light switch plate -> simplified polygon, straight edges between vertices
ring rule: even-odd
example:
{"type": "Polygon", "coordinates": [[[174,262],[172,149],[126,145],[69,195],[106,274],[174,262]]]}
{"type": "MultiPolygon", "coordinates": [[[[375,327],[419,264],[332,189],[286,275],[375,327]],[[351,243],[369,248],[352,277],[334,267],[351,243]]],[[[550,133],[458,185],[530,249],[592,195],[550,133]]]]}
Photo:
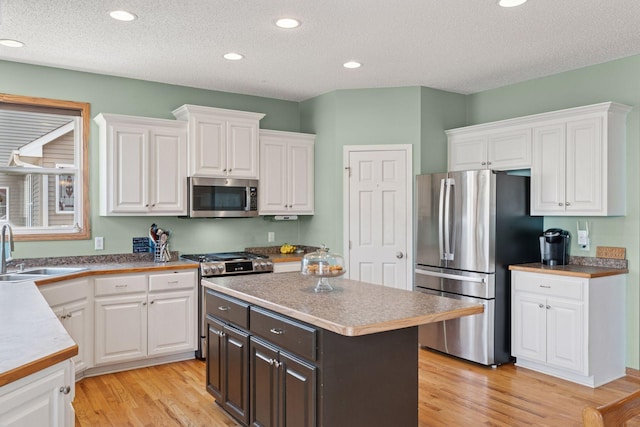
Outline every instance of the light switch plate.
{"type": "Polygon", "coordinates": [[[625,259],[626,255],[626,249],[623,247],[617,247],[597,246],[596,251],[596,257],[598,258],[621,259],[625,259]]]}
{"type": "Polygon", "coordinates": [[[94,250],[104,250],[104,237],[100,237],[102,236],[98,237],[95,237],[94,242],[94,250]]]}

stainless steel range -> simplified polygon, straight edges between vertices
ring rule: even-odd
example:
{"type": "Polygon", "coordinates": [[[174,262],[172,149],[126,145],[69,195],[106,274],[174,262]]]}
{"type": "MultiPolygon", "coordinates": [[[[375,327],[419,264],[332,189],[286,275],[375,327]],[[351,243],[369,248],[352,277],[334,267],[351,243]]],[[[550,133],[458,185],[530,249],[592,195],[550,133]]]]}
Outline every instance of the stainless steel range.
{"type": "MultiPolygon", "coordinates": [[[[200,263],[199,274],[200,278],[217,277],[244,274],[273,273],[273,263],[269,257],[270,256],[247,252],[226,252],[222,253],[196,254],[182,255],[181,258],[200,263]]],[[[204,307],[205,295],[205,290],[199,279],[198,306],[198,316],[199,322],[198,326],[199,344],[196,357],[204,359],[207,355],[206,338],[206,311],[204,307]]]]}

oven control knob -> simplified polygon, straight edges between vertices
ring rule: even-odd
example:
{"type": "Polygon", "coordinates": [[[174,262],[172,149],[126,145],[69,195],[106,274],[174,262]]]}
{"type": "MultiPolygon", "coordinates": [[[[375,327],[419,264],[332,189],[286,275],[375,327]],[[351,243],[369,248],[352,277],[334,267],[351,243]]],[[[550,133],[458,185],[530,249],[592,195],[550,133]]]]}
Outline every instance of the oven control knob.
{"type": "Polygon", "coordinates": [[[204,274],[206,275],[211,274],[211,267],[207,266],[203,266],[202,269],[204,274]]]}
{"type": "Polygon", "coordinates": [[[217,264],[217,269],[219,273],[223,273],[225,269],[224,265],[220,264],[218,266],[217,264]]]}
{"type": "Polygon", "coordinates": [[[272,268],[273,265],[272,262],[268,261],[266,263],[267,268],[270,268],[268,269],[272,268]]]}
{"type": "Polygon", "coordinates": [[[267,265],[265,262],[260,262],[260,265],[261,269],[265,269],[267,265]]]}

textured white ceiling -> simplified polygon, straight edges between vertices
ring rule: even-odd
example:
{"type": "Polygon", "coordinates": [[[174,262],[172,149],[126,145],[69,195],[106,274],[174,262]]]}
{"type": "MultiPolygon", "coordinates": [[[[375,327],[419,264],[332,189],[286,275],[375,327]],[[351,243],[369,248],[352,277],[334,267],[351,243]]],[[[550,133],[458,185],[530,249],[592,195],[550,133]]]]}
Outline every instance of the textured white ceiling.
{"type": "Polygon", "coordinates": [[[505,9],[497,6],[496,0],[104,0],[0,0],[0,37],[22,40],[27,46],[19,49],[0,46],[0,59],[148,80],[194,87],[299,101],[339,89],[411,86],[422,86],[468,94],[640,53],[640,0],[530,0],[521,7],[505,9]],[[280,30],[273,25],[274,20],[283,16],[299,18],[303,26],[294,30],[280,30]],[[140,19],[128,23],[112,20],[107,12],[116,9],[126,9],[138,15],[140,19]],[[233,62],[221,58],[228,51],[242,53],[247,59],[233,62]],[[363,67],[355,70],[344,69],[341,63],[353,59],[364,63],[363,67]]]}

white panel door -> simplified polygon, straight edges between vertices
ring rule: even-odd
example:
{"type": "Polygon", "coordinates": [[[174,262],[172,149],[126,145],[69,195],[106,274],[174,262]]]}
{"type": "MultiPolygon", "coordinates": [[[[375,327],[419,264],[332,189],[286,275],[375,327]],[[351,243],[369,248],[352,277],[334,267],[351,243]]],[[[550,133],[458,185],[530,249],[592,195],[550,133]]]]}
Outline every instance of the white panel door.
{"type": "Polygon", "coordinates": [[[149,165],[148,158],[148,143],[149,133],[146,127],[124,126],[115,126],[110,129],[114,134],[112,140],[114,144],[112,154],[115,160],[110,164],[114,165],[113,175],[114,179],[112,193],[115,199],[110,211],[120,213],[137,213],[149,211],[148,178],[148,169],[149,165]]]}
{"type": "Polygon", "coordinates": [[[585,353],[583,348],[584,326],[586,323],[583,316],[583,303],[574,302],[555,299],[549,299],[547,303],[547,364],[570,369],[580,372],[582,372],[584,366],[583,357],[585,353]]]}
{"type": "Polygon", "coordinates": [[[452,137],[449,143],[449,171],[459,171],[485,169],[487,168],[487,136],[475,136],[473,137],[452,137]]]}
{"type": "Polygon", "coordinates": [[[227,124],[227,161],[226,172],[229,177],[258,179],[258,124],[254,121],[234,121],[227,124]]]}
{"type": "Polygon", "coordinates": [[[187,151],[186,147],[187,141],[186,131],[175,129],[156,129],[152,130],[150,139],[152,160],[151,173],[152,196],[151,200],[152,204],[151,210],[158,213],[182,215],[187,213],[186,203],[187,151]]]}
{"type": "Polygon", "coordinates": [[[348,253],[348,275],[352,279],[403,289],[412,289],[407,269],[411,262],[407,256],[411,226],[410,168],[411,160],[410,151],[386,146],[388,148],[367,151],[355,148],[351,152],[349,147],[345,147],[349,173],[348,182],[348,209],[347,236],[350,246],[348,253]]]}
{"type": "Polygon", "coordinates": [[[190,138],[189,154],[190,164],[189,176],[195,176],[224,177],[226,174],[226,122],[225,120],[208,117],[198,117],[194,124],[195,132],[195,136],[190,138]]]}
{"type": "Polygon", "coordinates": [[[547,358],[547,337],[546,302],[545,298],[520,292],[516,292],[513,299],[512,344],[512,354],[517,357],[520,357],[545,363],[547,358]]]}
{"type": "Polygon", "coordinates": [[[297,143],[291,142],[288,148],[288,184],[290,210],[294,211],[298,214],[314,214],[314,148],[313,144],[305,143],[297,143]]]}
{"type": "Polygon", "coordinates": [[[148,319],[148,356],[183,351],[195,350],[196,326],[196,307],[194,290],[149,294],[148,319]]]}
{"type": "Polygon", "coordinates": [[[565,144],[565,135],[566,129],[564,124],[533,128],[533,157],[531,173],[531,215],[538,215],[551,214],[565,211],[565,157],[566,153],[565,144]]]}
{"type": "Polygon", "coordinates": [[[604,192],[603,183],[603,160],[606,156],[603,147],[602,122],[601,116],[584,120],[568,122],[567,126],[566,203],[566,210],[580,212],[585,214],[602,212],[604,206],[602,197],[604,192]]]}
{"type": "Polygon", "coordinates": [[[95,365],[143,358],[147,356],[147,299],[146,295],[122,296],[96,299],[95,304],[95,365]]]}
{"type": "Polygon", "coordinates": [[[261,214],[267,214],[280,213],[286,210],[286,206],[288,202],[287,192],[288,188],[287,175],[287,144],[280,141],[275,141],[267,138],[263,138],[260,143],[261,178],[259,183],[260,187],[259,199],[260,211],[261,214]]]}

